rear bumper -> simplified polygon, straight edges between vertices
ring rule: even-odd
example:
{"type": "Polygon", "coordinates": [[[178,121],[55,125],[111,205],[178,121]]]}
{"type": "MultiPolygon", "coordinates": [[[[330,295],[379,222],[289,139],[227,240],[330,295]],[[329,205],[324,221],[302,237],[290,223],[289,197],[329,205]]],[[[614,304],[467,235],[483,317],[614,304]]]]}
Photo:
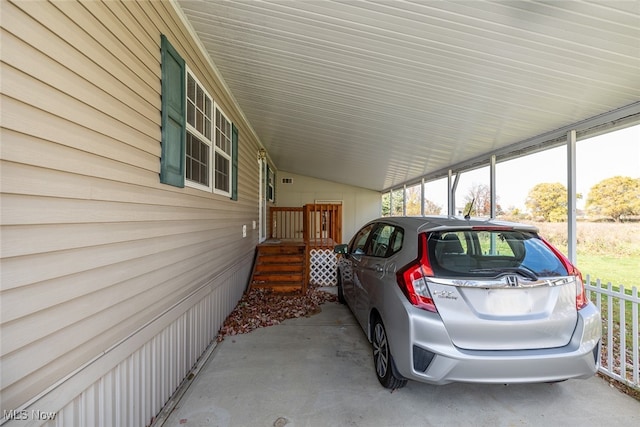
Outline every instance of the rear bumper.
{"type": "Polygon", "coordinates": [[[406,317],[395,315],[387,327],[391,349],[399,373],[408,379],[435,384],[444,384],[453,382],[502,383],[523,383],[550,382],[576,378],[588,378],[594,375],[598,367],[601,326],[600,313],[592,303],[579,311],[577,325],[571,340],[567,346],[549,349],[533,350],[473,351],[459,349],[453,345],[438,315],[417,309],[412,306],[405,306],[406,317]],[[407,339],[403,339],[402,329],[407,339]]]}

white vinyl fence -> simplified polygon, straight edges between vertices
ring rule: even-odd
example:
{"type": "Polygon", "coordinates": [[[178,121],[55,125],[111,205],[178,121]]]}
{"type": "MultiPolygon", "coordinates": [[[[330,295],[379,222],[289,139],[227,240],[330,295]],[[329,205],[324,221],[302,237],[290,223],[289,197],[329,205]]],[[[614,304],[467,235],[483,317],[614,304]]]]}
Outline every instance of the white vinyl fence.
{"type": "Polygon", "coordinates": [[[600,372],[632,387],[640,389],[640,366],[639,343],[640,339],[639,324],[639,314],[640,296],[637,286],[627,290],[624,286],[613,287],[610,282],[605,285],[598,279],[592,284],[587,274],[585,284],[590,300],[594,302],[601,311],[603,322],[603,335],[600,365],[600,372]]]}

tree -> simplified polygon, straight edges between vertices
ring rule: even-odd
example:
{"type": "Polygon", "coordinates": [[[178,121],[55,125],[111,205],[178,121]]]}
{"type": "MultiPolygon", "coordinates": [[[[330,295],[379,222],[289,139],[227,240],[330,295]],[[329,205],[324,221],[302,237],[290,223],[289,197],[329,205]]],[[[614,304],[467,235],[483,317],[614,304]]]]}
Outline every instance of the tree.
{"type": "Polygon", "coordinates": [[[382,216],[390,216],[390,203],[392,197],[393,199],[393,216],[402,215],[403,209],[402,210],[403,199],[403,195],[402,191],[394,191],[392,192],[383,194],[382,199],[382,216]]]}
{"type": "Polygon", "coordinates": [[[589,192],[586,203],[586,208],[588,212],[598,215],[604,215],[612,218],[618,223],[624,215],[640,215],[640,179],[633,179],[629,177],[619,176],[615,176],[603,180],[593,186],[589,192]]]}
{"type": "MultiPolygon", "coordinates": [[[[485,184],[475,184],[469,189],[465,199],[466,203],[464,209],[464,214],[468,213],[472,216],[490,216],[491,212],[491,191],[489,186],[485,184]],[[471,209],[471,203],[473,203],[473,207],[471,209]]],[[[502,214],[502,210],[499,204],[497,204],[498,197],[496,197],[496,215],[502,214]]]]}
{"type": "MultiPolygon", "coordinates": [[[[406,198],[407,204],[406,211],[407,215],[412,215],[416,216],[421,215],[420,202],[421,195],[420,186],[415,186],[407,188],[407,194],[406,198]]],[[[425,215],[438,215],[442,212],[442,207],[429,200],[425,198],[424,201],[424,211],[425,215]]]]}
{"type": "Polygon", "coordinates": [[[525,204],[534,218],[541,218],[547,222],[562,222],[567,220],[567,211],[568,197],[566,187],[560,183],[541,183],[534,186],[529,192],[525,204]]]}
{"type": "Polygon", "coordinates": [[[425,198],[424,203],[424,211],[425,215],[440,215],[442,212],[442,206],[441,206],[430,200],[425,198]]]}
{"type": "MultiPolygon", "coordinates": [[[[391,193],[386,193],[382,195],[382,216],[390,216],[390,205],[391,197],[393,197],[393,216],[399,216],[403,214],[402,203],[403,205],[403,195],[402,191],[395,191],[391,193]]],[[[406,214],[410,216],[417,216],[421,214],[420,203],[421,194],[419,186],[415,186],[407,188],[406,201],[406,214]]],[[[425,198],[424,201],[424,209],[425,215],[440,215],[442,211],[442,206],[438,205],[434,202],[425,198]]]]}
{"type": "Polygon", "coordinates": [[[406,190],[406,214],[410,216],[416,216],[421,214],[420,203],[421,194],[419,185],[415,186],[409,187],[406,190]]]}
{"type": "Polygon", "coordinates": [[[515,220],[520,220],[525,218],[526,216],[519,208],[511,206],[506,211],[502,213],[508,217],[512,217],[515,220]]]}

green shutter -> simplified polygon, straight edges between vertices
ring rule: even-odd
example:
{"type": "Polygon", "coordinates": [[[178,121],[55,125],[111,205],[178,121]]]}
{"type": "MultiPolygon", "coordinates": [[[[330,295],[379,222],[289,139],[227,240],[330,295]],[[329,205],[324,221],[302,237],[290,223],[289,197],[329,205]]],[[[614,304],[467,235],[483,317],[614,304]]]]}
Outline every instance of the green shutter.
{"type": "Polygon", "coordinates": [[[236,126],[232,124],[232,177],[231,200],[238,200],[238,130],[236,126]]]}
{"type": "Polygon", "coordinates": [[[178,187],[184,187],[185,140],[186,136],[185,112],[186,108],[185,83],[185,63],[183,59],[171,45],[163,34],[161,38],[162,98],[162,146],[161,159],[160,182],[178,187]]]}

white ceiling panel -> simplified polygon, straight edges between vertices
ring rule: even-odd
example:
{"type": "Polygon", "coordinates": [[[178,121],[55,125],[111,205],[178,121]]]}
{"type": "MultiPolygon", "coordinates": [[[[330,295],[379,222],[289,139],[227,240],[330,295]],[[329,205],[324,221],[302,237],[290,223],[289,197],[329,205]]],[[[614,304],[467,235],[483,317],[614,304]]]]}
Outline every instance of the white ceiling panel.
{"type": "Polygon", "coordinates": [[[540,145],[551,132],[603,116],[613,121],[635,114],[640,122],[640,1],[551,1],[547,2],[501,1],[265,1],[177,0],[180,7],[278,169],[381,191],[422,176],[469,164],[497,152],[506,157],[511,150],[526,151],[528,145],[540,145]]]}

